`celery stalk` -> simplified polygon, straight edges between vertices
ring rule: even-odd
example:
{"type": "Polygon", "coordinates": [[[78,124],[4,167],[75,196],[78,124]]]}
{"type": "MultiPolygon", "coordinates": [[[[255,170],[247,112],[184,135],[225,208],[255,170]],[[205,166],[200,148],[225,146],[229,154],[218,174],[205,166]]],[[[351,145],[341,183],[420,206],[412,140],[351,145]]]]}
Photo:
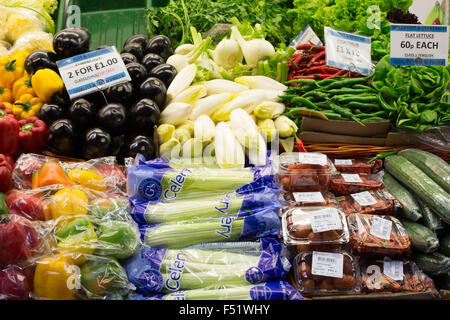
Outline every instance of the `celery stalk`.
{"type": "Polygon", "coordinates": [[[222,250],[214,250],[192,249],[186,249],[176,250],[170,249],[166,251],[164,260],[172,260],[176,259],[179,253],[186,255],[186,259],[194,263],[214,265],[223,265],[228,266],[238,264],[248,264],[251,266],[256,266],[259,260],[259,256],[247,254],[243,254],[222,250]]]}
{"type": "Polygon", "coordinates": [[[220,275],[212,273],[199,272],[195,274],[191,273],[187,273],[182,276],[180,280],[180,289],[195,289],[207,287],[215,285],[215,286],[219,285],[220,286],[229,285],[238,286],[249,285],[245,278],[245,273],[237,274],[231,272],[220,275]]]}
{"type": "Polygon", "coordinates": [[[200,289],[190,290],[168,294],[163,296],[163,300],[179,300],[181,296],[185,300],[251,300],[250,291],[254,286],[250,285],[245,286],[222,288],[218,289],[214,288],[206,289],[200,289]]]}

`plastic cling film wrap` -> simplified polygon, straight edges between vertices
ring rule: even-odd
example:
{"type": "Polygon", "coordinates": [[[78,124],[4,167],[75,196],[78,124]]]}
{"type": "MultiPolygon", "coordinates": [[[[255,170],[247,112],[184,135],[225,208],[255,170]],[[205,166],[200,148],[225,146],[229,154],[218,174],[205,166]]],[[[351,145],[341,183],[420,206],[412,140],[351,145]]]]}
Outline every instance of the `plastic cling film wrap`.
{"type": "Polygon", "coordinates": [[[155,224],[203,218],[226,216],[237,216],[239,217],[248,216],[263,210],[276,210],[282,208],[277,198],[277,191],[269,188],[265,188],[258,192],[242,195],[237,193],[219,194],[211,194],[205,192],[203,198],[187,199],[164,203],[160,202],[154,203],[140,200],[134,197],[130,198],[130,207],[129,211],[134,220],[140,224],[155,224]]]}
{"type": "Polygon", "coordinates": [[[145,162],[141,161],[128,169],[128,189],[129,195],[147,201],[160,201],[165,202],[188,198],[196,198],[203,197],[205,192],[226,193],[234,192],[241,193],[247,193],[256,191],[265,187],[274,187],[272,167],[270,164],[266,166],[240,169],[221,169],[199,168],[187,168],[189,167],[177,168],[171,167],[168,160],[164,159],[157,159],[157,160],[145,162]]]}
{"type": "Polygon", "coordinates": [[[290,264],[286,263],[281,244],[272,238],[261,239],[258,250],[242,248],[224,248],[196,249],[192,248],[178,249],[148,248],[141,248],[135,256],[127,261],[125,265],[130,281],[135,285],[139,293],[147,294],[204,288],[212,286],[243,286],[271,281],[283,280],[290,268],[290,264]]]}
{"type": "Polygon", "coordinates": [[[202,243],[225,242],[245,240],[252,240],[269,236],[276,236],[281,225],[278,214],[271,210],[265,210],[246,217],[229,216],[212,218],[198,219],[191,221],[185,221],[170,223],[166,223],[155,225],[145,225],[140,227],[141,238],[145,246],[156,248],[181,248],[202,243]]]}
{"type": "Polygon", "coordinates": [[[232,287],[227,286],[221,287],[215,286],[206,288],[182,291],[168,294],[160,294],[149,297],[142,295],[137,295],[133,297],[133,300],[258,300],[262,301],[277,300],[304,300],[301,294],[287,282],[283,281],[276,282],[268,282],[257,285],[252,285],[232,287]]]}
{"type": "Polygon", "coordinates": [[[383,178],[384,172],[382,171],[377,174],[369,174],[347,173],[342,173],[332,176],[330,183],[330,188],[337,196],[341,195],[345,195],[367,191],[373,191],[385,188],[383,187],[383,178]]]}

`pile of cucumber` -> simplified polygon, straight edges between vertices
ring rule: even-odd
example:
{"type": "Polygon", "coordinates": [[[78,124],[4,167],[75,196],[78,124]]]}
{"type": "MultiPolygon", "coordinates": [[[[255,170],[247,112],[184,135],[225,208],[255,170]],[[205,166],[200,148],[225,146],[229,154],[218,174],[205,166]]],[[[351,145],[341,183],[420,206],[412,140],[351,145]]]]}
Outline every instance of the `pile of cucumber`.
{"type": "Polygon", "coordinates": [[[450,291],[450,165],[439,157],[428,152],[416,149],[406,149],[395,155],[387,157],[385,161],[385,169],[384,184],[386,189],[401,203],[402,207],[399,213],[399,217],[409,236],[413,247],[413,259],[419,267],[428,275],[434,279],[438,288],[450,291]]]}

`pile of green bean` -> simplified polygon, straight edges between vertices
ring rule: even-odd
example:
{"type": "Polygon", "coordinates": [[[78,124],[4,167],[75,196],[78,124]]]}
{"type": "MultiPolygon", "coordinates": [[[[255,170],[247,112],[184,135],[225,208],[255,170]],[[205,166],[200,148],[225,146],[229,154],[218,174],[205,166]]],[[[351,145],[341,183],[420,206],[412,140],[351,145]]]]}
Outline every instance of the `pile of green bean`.
{"type": "Polygon", "coordinates": [[[367,84],[371,80],[372,76],[362,78],[328,79],[318,81],[311,79],[300,79],[287,82],[288,83],[297,83],[297,86],[291,86],[285,91],[285,95],[281,97],[284,101],[287,107],[287,112],[284,114],[292,119],[297,123],[300,123],[302,117],[306,115],[321,118],[327,120],[344,120],[355,121],[364,126],[366,122],[384,121],[388,120],[395,114],[396,110],[385,101],[382,94],[367,84]]]}

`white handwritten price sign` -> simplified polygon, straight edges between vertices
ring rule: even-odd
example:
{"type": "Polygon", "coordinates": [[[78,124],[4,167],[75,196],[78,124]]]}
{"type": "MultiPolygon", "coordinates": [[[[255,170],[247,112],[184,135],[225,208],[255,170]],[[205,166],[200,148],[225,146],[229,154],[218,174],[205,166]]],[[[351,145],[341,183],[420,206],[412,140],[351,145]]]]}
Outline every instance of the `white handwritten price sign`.
{"type": "Polygon", "coordinates": [[[61,77],[71,99],[87,95],[87,94],[105,89],[114,85],[129,81],[131,80],[124,63],[115,47],[109,47],[61,60],[56,63],[60,72],[61,77]]]}
{"type": "Polygon", "coordinates": [[[391,42],[391,46],[390,61],[391,65],[406,65],[411,66],[416,65],[431,66],[429,65],[444,66],[448,65],[449,37],[448,25],[417,25],[391,24],[391,32],[390,36],[391,42]]]}
{"type": "Polygon", "coordinates": [[[325,34],[326,52],[326,57],[327,65],[341,69],[347,70],[365,75],[371,74],[373,66],[371,59],[371,38],[344,32],[338,31],[328,27],[324,27],[325,34]]]}

